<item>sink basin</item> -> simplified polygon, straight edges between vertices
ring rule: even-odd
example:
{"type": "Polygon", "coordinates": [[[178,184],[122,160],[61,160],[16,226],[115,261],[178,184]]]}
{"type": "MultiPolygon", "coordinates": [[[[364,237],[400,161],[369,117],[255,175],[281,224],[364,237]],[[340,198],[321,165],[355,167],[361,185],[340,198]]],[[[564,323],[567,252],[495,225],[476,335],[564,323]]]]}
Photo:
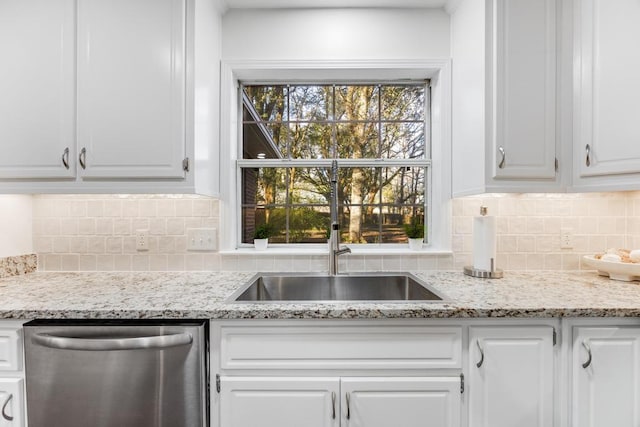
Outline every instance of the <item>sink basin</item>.
{"type": "Polygon", "coordinates": [[[445,298],[414,275],[407,273],[381,274],[340,275],[336,276],[324,275],[306,275],[258,274],[252,278],[229,298],[226,302],[243,302],[247,303],[264,302],[305,302],[344,301],[425,302],[442,302],[445,298]]]}

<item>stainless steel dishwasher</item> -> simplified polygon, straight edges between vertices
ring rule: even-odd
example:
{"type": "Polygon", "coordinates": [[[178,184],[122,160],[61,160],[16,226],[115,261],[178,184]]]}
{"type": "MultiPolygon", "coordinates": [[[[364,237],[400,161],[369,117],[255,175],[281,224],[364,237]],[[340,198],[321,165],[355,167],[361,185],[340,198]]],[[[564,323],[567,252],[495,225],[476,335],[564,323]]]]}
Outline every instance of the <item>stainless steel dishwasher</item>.
{"type": "Polygon", "coordinates": [[[37,320],[24,324],[27,409],[29,427],[204,427],[208,424],[207,321],[63,321],[37,320]]]}

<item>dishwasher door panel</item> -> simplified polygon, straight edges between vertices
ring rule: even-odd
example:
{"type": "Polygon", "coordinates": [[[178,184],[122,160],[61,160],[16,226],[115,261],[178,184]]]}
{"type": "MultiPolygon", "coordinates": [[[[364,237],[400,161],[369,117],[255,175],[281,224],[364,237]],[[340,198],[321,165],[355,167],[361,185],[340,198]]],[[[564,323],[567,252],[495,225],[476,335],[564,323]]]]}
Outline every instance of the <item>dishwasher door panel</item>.
{"type": "Polygon", "coordinates": [[[130,326],[25,326],[25,346],[28,418],[30,427],[77,427],[90,425],[97,427],[203,427],[206,419],[206,380],[204,327],[179,325],[130,326]],[[191,339],[179,341],[182,336],[191,339]]]}

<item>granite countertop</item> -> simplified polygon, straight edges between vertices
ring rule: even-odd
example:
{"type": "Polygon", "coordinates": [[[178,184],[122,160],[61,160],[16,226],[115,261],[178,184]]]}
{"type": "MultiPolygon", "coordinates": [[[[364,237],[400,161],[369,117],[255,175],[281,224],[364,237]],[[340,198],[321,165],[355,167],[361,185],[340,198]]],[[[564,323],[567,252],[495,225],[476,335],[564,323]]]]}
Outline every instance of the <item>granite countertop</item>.
{"type": "Polygon", "coordinates": [[[615,281],[599,276],[594,272],[505,272],[505,278],[496,280],[477,279],[465,276],[460,272],[413,272],[450,299],[448,303],[362,303],[228,304],[223,302],[255,273],[248,272],[86,272],[64,273],[42,272],[0,279],[0,318],[32,319],[37,318],[201,318],[224,319],[259,318],[265,319],[322,318],[448,318],[497,317],[640,317],[640,283],[615,281]]]}

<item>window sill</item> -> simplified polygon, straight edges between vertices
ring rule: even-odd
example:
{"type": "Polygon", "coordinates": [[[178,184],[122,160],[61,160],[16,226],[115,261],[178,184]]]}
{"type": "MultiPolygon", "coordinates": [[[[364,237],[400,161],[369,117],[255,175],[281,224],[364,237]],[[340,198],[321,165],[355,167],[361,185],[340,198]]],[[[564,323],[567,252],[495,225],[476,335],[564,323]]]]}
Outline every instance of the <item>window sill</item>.
{"type": "MultiPolygon", "coordinates": [[[[218,253],[224,255],[253,256],[326,256],[330,253],[325,245],[315,245],[312,247],[303,247],[292,245],[275,245],[269,247],[265,250],[256,250],[252,247],[243,247],[232,250],[223,250],[218,253]]],[[[425,247],[420,250],[411,250],[404,245],[394,245],[391,247],[383,247],[376,245],[343,245],[351,248],[351,254],[344,254],[347,256],[382,256],[413,255],[452,255],[452,250],[444,250],[425,247]]]]}

